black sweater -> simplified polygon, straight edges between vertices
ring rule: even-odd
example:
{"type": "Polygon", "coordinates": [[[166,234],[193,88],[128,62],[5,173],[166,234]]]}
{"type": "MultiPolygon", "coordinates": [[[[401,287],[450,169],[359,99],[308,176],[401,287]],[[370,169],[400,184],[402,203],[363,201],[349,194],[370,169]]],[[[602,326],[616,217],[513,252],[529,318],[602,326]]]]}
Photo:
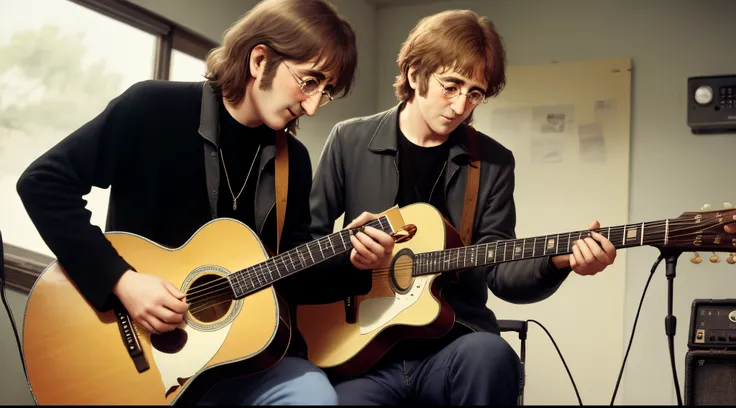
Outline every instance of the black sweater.
{"type": "MultiPolygon", "coordinates": [[[[206,180],[205,165],[205,144],[209,143],[198,130],[204,117],[202,101],[209,85],[162,81],[145,81],[134,85],[109,103],[105,110],[34,161],[18,180],[17,190],[31,219],[46,243],[83,294],[98,311],[109,310],[115,298],[111,290],[125,270],[133,268],[116,251],[98,228],[90,224],[90,213],[85,207],[83,196],[89,193],[92,187],[111,188],[106,230],[135,233],[167,247],[180,247],[202,226],[213,218],[206,180]]],[[[289,195],[281,246],[281,252],[312,240],[308,230],[310,219],[308,199],[312,173],[308,151],[301,142],[289,135],[289,195]]],[[[264,127],[249,129],[236,123],[222,107],[222,98],[218,96],[218,115],[223,128],[218,147],[223,149],[233,191],[237,195],[253,159],[257,144],[238,140],[238,136],[262,144],[261,152],[275,145],[275,134],[264,127]]],[[[276,287],[289,304],[293,321],[296,303],[319,303],[336,301],[346,296],[333,288],[343,287],[344,283],[325,284],[333,281],[322,275],[334,270],[338,273],[349,262],[347,254],[278,281],[276,287]]],[[[253,209],[260,197],[254,197],[255,185],[268,173],[273,181],[274,159],[262,166],[257,158],[246,188],[238,200],[238,211],[232,211],[232,197],[227,187],[221,160],[220,164],[218,211],[227,213],[217,215],[239,219],[257,232],[266,247],[275,250],[275,211],[269,211],[258,230],[254,225],[253,209]]],[[[302,353],[304,345],[298,332],[290,348],[302,353]]]]}

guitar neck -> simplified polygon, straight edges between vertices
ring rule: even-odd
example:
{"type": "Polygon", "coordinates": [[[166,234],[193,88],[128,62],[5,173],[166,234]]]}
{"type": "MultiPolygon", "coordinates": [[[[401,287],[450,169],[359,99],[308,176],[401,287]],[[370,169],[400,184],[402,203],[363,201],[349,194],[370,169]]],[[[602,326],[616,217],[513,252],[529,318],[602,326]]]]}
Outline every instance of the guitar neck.
{"type": "MultiPolygon", "coordinates": [[[[228,276],[235,300],[244,297],[250,293],[257,291],[271,285],[277,281],[309,267],[351,250],[353,246],[350,239],[351,235],[361,230],[363,226],[336,232],[321,238],[299,246],[270,258],[263,262],[233,273],[228,276]]],[[[365,224],[389,234],[395,233],[387,216],[382,216],[365,224]]]]}
{"type": "MultiPolygon", "coordinates": [[[[549,256],[565,255],[573,252],[574,243],[578,240],[591,236],[591,230],[583,230],[570,232],[519,239],[501,240],[490,243],[416,254],[414,261],[413,275],[418,276],[475,267],[549,256]]],[[[604,236],[618,249],[646,245],[666,245],[671,226],[668,219],[663,220],[602,228],[594,231],[604,236]]]]}

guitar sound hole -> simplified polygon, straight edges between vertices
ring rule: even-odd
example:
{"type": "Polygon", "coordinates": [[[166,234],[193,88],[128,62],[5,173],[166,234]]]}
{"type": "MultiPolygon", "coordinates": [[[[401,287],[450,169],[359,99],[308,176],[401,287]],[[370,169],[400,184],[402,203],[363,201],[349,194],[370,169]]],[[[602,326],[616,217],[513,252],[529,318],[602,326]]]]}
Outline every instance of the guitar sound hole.
{"type": "Polygon", "coordinates": [[[158,334],[151,334],[151,343],[154,348],[164,353],[172,354],[181,350],[186,343],[188,336],[184,330],[177,328],[171,331],[158,334]]]}
{"type": "Polygon", "coordinates": [[[222,318],[231,308],[233,301],[233,295],[228,282],[226,278],[219,275],[209,274],[205,274],[195,279],[186,294],[187,299],[190,303],[189,312],[194,318],[204,323],[214,322],[222,318]]]}
{"type": "Polygon", "coordinates": [[[412,275],[413,259],[412,255],[398,255],[396,258],[392,266],[391,273],[391,283],[395,292],[403,294],[407,293],[411,287],[413,279],[412,275]]]}

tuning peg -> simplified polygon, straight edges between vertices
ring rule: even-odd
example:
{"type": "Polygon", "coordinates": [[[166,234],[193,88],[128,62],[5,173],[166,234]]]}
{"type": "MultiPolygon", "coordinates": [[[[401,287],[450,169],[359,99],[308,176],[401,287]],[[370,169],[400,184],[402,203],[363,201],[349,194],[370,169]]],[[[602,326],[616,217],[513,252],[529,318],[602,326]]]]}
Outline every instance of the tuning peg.
{"type": "Polygon", "coordinates": [[[711,209],[711,208],[710,204],[704,204],[701,209],[703,211],[707,211],[711,209]]]}
{"type": "Polygon", "coordinates": [[[715,254],[715,252],[712,254],[714,255],[709,258],[710,262],[714,263],[718,263],[720,262],[720,258],[719,256],[715,254]]]}
{"type": "Polygon", "coordinates": [[[736,264],[736,253],[731,253],[726,259],[727,263],[732,264],[736,264]]]}
{"type": "Polygon", "coordinates": [[[690,258],[690,261],[695,264],[698,264],[702,262],[702,259],[698,253],[699,252],[695,252],[694,256],[690,258]]]}
{"type": "Polygon", "coordinates": [[[724,210],[725,209],[729,209],[734,207],[731,203],[727,202],[726,201],[723,205],[724,210]]]}

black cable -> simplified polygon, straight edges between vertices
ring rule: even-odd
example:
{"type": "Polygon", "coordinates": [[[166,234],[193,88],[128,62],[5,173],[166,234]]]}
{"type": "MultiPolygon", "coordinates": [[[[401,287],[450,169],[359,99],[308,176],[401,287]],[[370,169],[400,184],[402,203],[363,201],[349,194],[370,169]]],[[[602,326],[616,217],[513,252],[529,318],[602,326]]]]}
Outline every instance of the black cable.
{"type": "Polygon", "coordinates": [[[0,232],[0,296],[5,307],[15,336],[19,352],[19,354],[23,367],[26,378],[28,380],[26,365],[23,357],[22,348],[18,333],[13,315],[6,297],[6,290],[4,258],[4,251],[3,246],[2,235],[0,232]]]}
{"type": "Polygon", "coordinates": [[[557,351],[570,379],[572,384],[580,406],[584,405],[583,404],[581,399],[576,385],[569,369],[556,343],[553,338],[549,332],[542,324],[535,320],[530,319],[526,322],[532,322],[540,326],[546,333],[552,342],[557,351]]]}
{"type": "Polygon", "coordinates": [[[28,381],[28,379],[25,362],[23,356],[21,344],[16,326],[13,315],[10,308],[6,298],[5,284],[5,280],[0,280],[0,284],[1,288],[0,295],[7,311],[13,331],[15,335],[20,357],[23,367],[24,372],[28,381]]]}
{"type": "Polygon", "coordinates": [[[632,330],[627,349],[618,377],[614,391],[611,400],[610,405],[614,405],[615,398],[618,390],[625,366],[632,344],[635,331],[639,316],[645,296],[647,290],[655,271],[659,264],[664,258],[664,257],[661,253],[650,270],[650,275],[647,281],[641,297],[635,318],[633,325],[632,330]]]}

